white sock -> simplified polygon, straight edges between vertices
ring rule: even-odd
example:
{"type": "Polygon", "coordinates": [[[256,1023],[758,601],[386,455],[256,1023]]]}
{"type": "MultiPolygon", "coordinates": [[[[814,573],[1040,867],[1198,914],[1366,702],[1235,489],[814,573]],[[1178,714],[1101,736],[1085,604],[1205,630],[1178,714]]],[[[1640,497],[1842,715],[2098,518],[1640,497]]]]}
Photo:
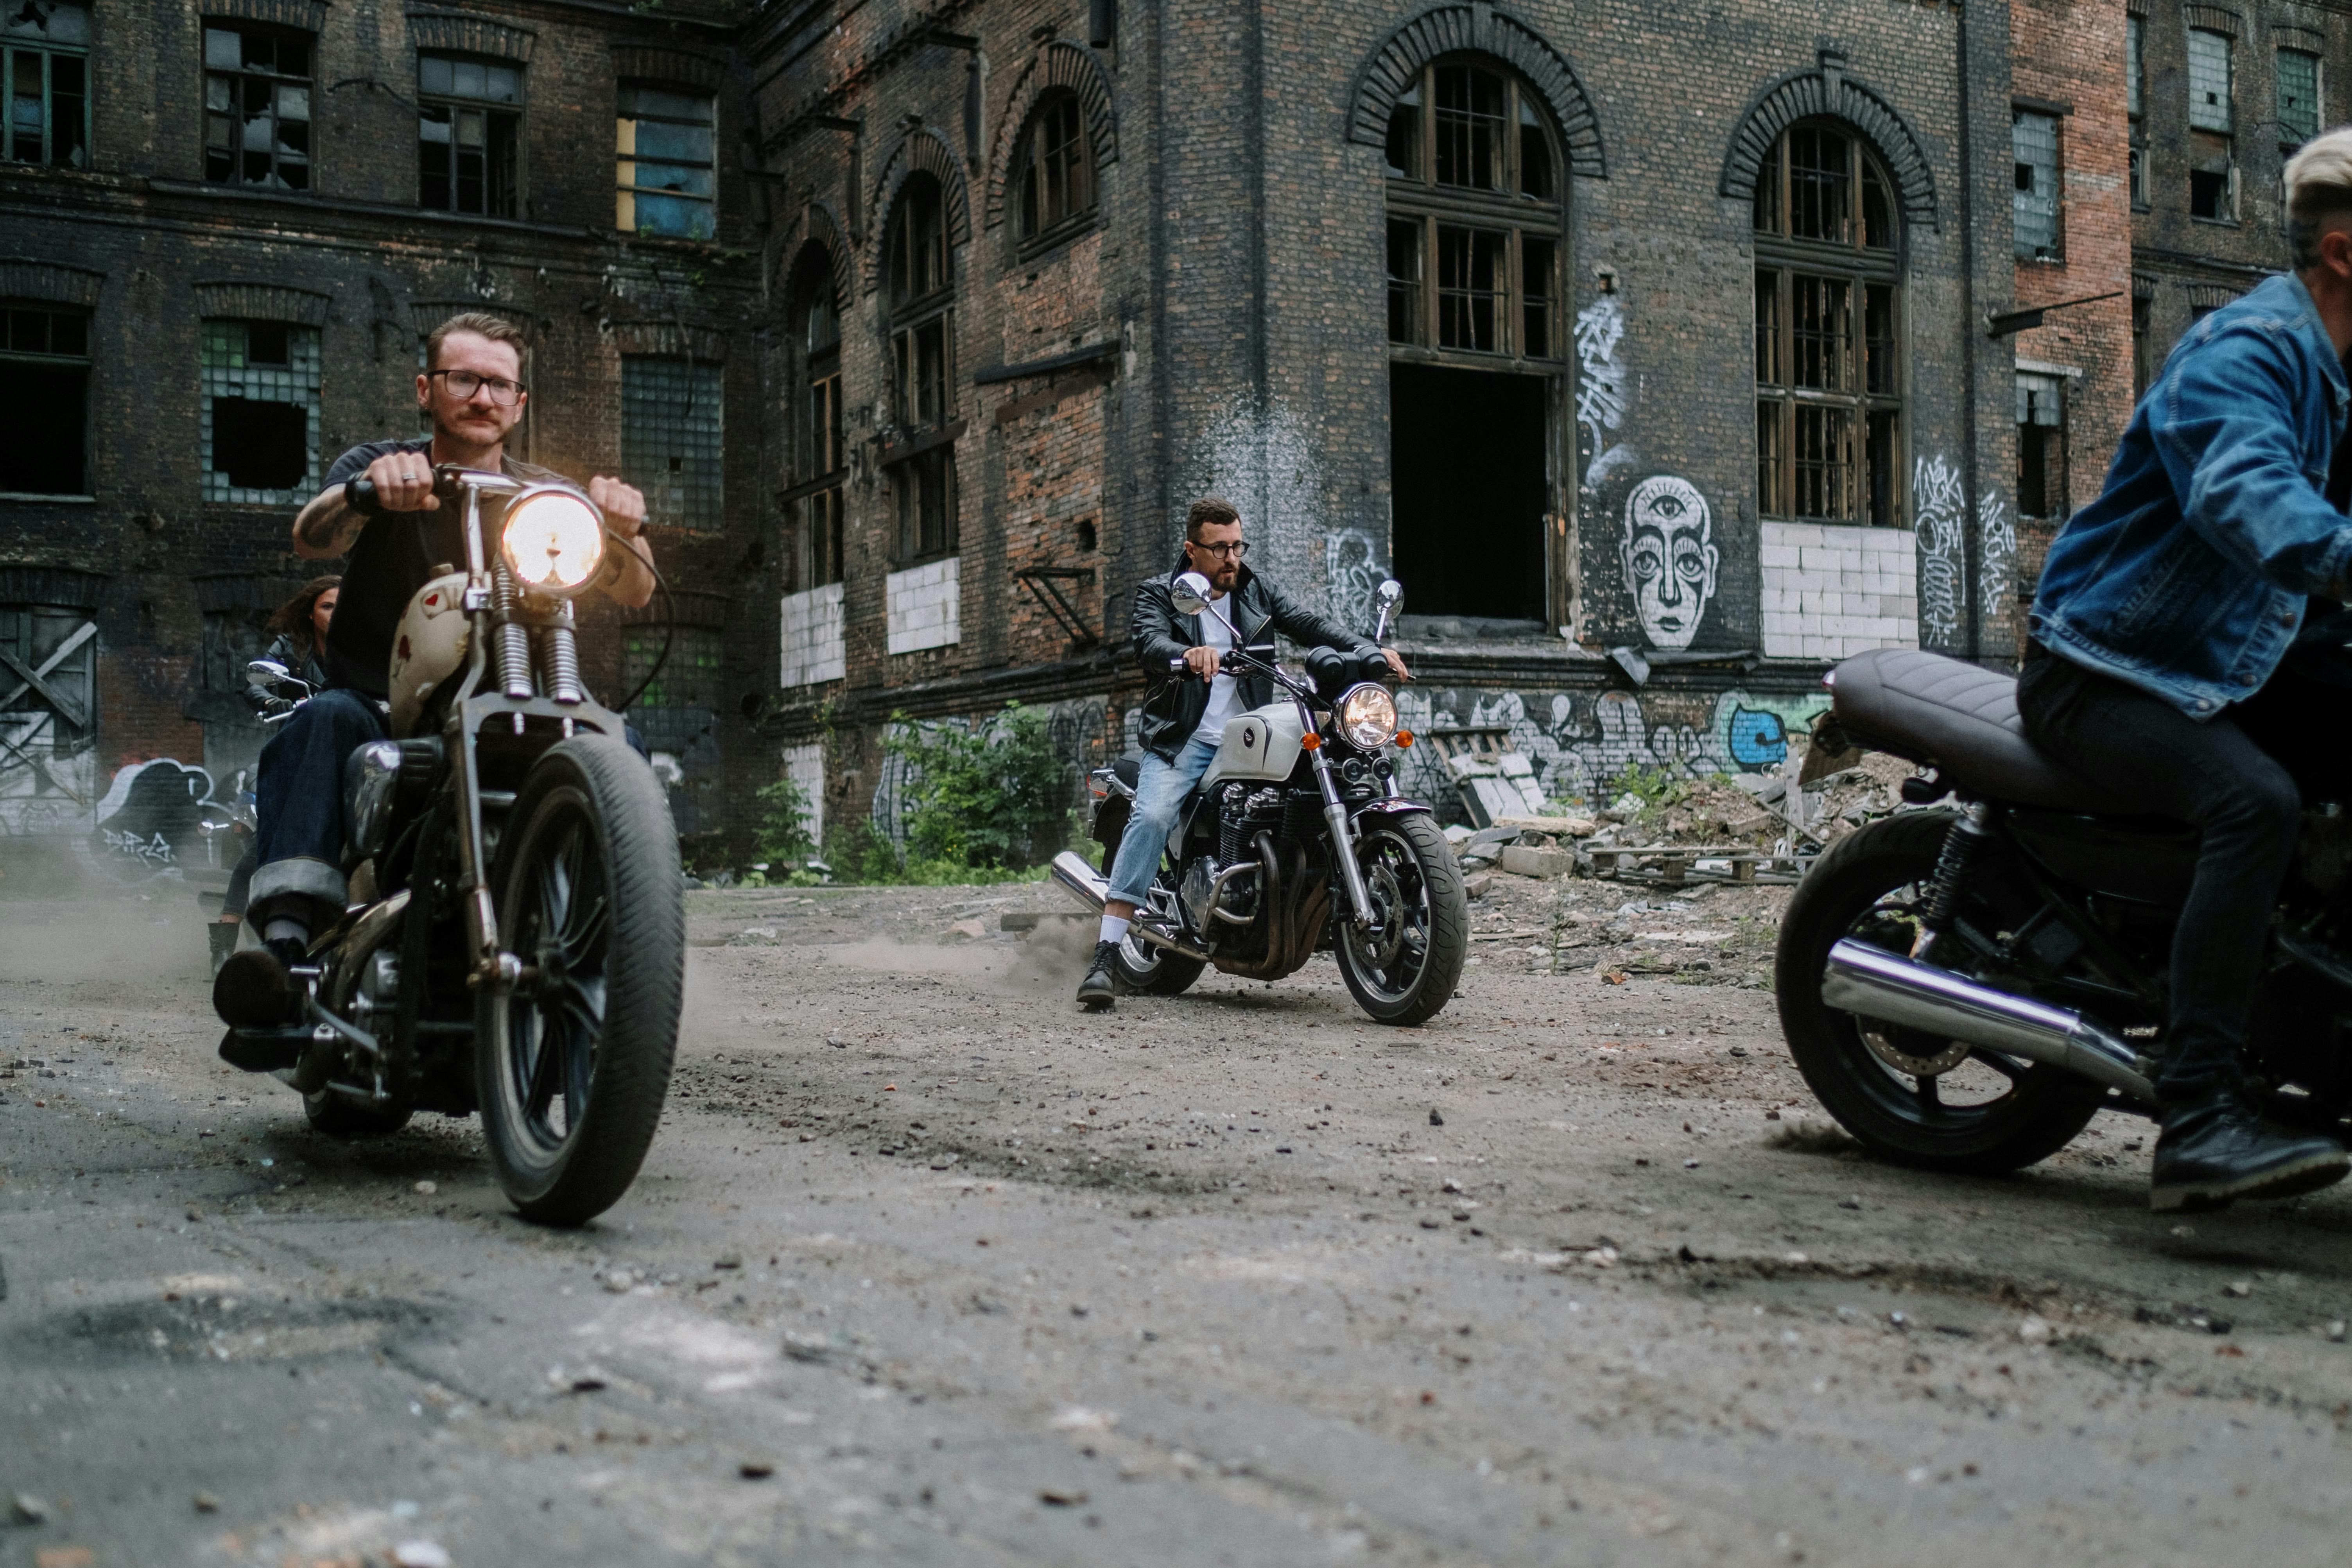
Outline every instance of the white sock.
{"type": "Polygon", "coordinates": [[[307,945],[310,931],[303,922],[294,919],[278,918],[268,921],[264,932],[264,942],[274,942],[283,939],[292,939],[307,945]]]}
{"type": "Polygon", "coordinates": [[[1125,918],[1105,915],[1102,920],[1097,942],[1119,942],[1123,941],[1130,927],[1130,921],[1125,918]]]}

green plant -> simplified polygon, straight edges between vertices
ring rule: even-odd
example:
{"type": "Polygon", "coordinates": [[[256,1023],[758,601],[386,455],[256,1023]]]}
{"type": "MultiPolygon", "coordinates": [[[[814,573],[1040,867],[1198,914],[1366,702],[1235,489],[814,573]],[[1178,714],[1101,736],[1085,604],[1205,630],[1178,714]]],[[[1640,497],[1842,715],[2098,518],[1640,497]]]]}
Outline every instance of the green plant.
{"type": "Polygon", "coordinates": [[[1066,768],[1054,747],[1046,711],[1011,701],[992,721],[965,731],[945,726],[915,726],[894,715],[895,731],[884,744],[907,763],[909,773],[906,813],[908,864],[942,862],[960,868],[1019,871],[1044,860],[1061,846],[1069,826],[1066,768]]]}
{"type": "Polygon", "coordinates": [[[1669,807],[1679,803],[1690,794],[1694,786],[1688,778],[1676,775],[1664,766],[1648,769],[1635,763],[1628,765],[1617,779],[1614,787],[1619,795],[1631,794],[1641,802],[1645,811],[1669,807]]]}
{"type": "Polygon", "coordinates": [[[755,846],[760,858],[779,870],[798,866],[814,855],[816,846],[809,831],[812,804],[806,788],[787,775],[758,789],[754,794],[763,808],[755,846]]]}

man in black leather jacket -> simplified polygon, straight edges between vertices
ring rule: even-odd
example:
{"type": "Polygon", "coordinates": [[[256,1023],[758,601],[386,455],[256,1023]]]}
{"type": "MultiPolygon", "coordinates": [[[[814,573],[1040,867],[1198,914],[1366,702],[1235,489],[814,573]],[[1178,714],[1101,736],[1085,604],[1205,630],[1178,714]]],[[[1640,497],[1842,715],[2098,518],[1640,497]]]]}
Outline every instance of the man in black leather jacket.
{"type": "Polygon", "coordinates": [[[1139,904],[1145,902],[1183,801],[1208,768],[1229,718],[1274,700],[1273,683],[1262,676],[1221,674],[1220,662],[1237,631],[1244,646],[1264,643],[1277,631],[1299,645],[1381,653],[1400,679],[1410,676],[1395,651],[1376,649],[1343,626],[1304,607],[1242,563],[1245,552],[1238,510],[1220,497],[1197,500],[1188,510],[1183,557],[1171,572],[1138,585],[1130,631],[1138,659],[1150,681],[1139,719],[1139,738],[1144,752],[1134,806],[1109,874],[1109,897],[1090,967],[1078,990],[1078,1000],[1089,1012],[1109,1008],[1117,995],[1114,956],[1139,904]],[[1193,616],[1178,613],[1171,591],[1176,574],[1196,571],[1211,582],[1213,612],[1193,616]],[[1170,673],[1177,659],[1186,667],[1182,676],[1170,673]]]}

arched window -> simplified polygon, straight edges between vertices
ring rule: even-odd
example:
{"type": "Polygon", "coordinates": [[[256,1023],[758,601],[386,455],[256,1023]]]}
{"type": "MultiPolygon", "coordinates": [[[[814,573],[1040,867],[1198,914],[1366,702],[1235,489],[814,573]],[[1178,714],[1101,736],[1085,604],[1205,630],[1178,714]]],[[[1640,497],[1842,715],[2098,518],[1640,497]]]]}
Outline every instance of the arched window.
{"type": "Polygon", "coordinates": [[[1562,223],[1561,164],[1549,116],[1530,90],[1514,76],[1472,62],[1437,62],[1423,68],[1419,80],[1397,100],[1387,134],[1389,337],[1392,342],[1470,353],[1554,360],[1563,353],[1559,258],[1562,223]]]}
{"type": "Polygon", "coordinates": [[[1016,157],[1018,186],[1016,237],[1022,242],[1057,240],[1091,219],[1095,206],[1095,185],[1091,147],[1083,106],[1076,94],[1064,89],[1046,97],[1034,114],[1016,157]]]}
{"type": "Polygon", "coordinates": [[[953,342],[952,277],[942,189],[934,174],[918,171],[903,183],[890,217],[886,246],[894,421],[901,434],[893,479],[899,508],[898,563],[906,564],[951,553],[956,546],[951,389],[953,342]]]}
{"type": "Polygon", "coordinates": [[[1757,262],[1754,305],[1759,504],[1764,516],[1897,527],[1906,521],[1901,310],[1902,232],[1895,184],[1875,154],[1849,129],[1836,122],[1809,121],[1783,133],[1757,177],[1753,210],[1757,262]]]}
{"type": "Polygon", "coordinates": [[[793,538],[786,563],[787,593],[804,591],[843,580],[843,487],[846,468],[843,417],[839,312],[830,259],[820,247],[811,247],[797,270],[793,292],[797,338],[801,351],[799,410],[793,423],[793,538]]]}

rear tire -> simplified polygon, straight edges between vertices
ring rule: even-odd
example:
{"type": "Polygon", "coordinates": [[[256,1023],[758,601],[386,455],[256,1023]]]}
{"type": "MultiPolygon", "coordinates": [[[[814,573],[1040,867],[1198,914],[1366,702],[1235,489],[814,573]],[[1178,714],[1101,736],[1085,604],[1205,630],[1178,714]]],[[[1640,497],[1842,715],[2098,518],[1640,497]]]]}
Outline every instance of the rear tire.
{"type": "Polygon", "coordinates": [[[1779,1011],[1792,1058],[1823,1108],[1870,1152],[1891,1162],[1929,1170],[1982,1174],[2003,1173],[2037,1163],[2067,1145],[2104,1106],[2105,1097],[2095,1086],[2061,1069],[1974,1051],[1946,1071],[1906,1074],[1872,1049],[1871,1036],[1885,1048],[1931,1068],[1957,1045],[1830,1008],[1820,997],[1830,948],[1848,935],[1903,952],[1918,929],[1916,917],[1957,814],[1937,811],[1903,814],[1869,824],[1834,844],[1813,867],[1788,905],[1776,950],[1776,988],[1779,1011]],[[2010,1081],[2005,1091],[1981,1104],[1945,1104],[1941,1079],[1974,1063],[2010,1081]]]}
{"type": "Polygon", "coordinates": [[[1202,960],[1190,958],[1144,942],[1130,932],[1114,950],[1113,969],[1122,987],[1130,994],[1171,996],[1181,994],[1198,980],[1206,966],[1202,960]]]}
{"type": "Polygon", "coordinates": [[[477,1006],[477,1078],[486,1138],[499,1183],[524,1218],[558,1226],[581,1225],[619,1200],[637,1173],[659,1121],[675,1048],[682,995],[684,956],[682,884],[675,829],[661,788],[646,763],[616,739],[582,735],[551,748],[533,766],[510,816],[492,882],[502,942],[524,964],[529,979],[510,989],[483,986],[477,1006]]]}

